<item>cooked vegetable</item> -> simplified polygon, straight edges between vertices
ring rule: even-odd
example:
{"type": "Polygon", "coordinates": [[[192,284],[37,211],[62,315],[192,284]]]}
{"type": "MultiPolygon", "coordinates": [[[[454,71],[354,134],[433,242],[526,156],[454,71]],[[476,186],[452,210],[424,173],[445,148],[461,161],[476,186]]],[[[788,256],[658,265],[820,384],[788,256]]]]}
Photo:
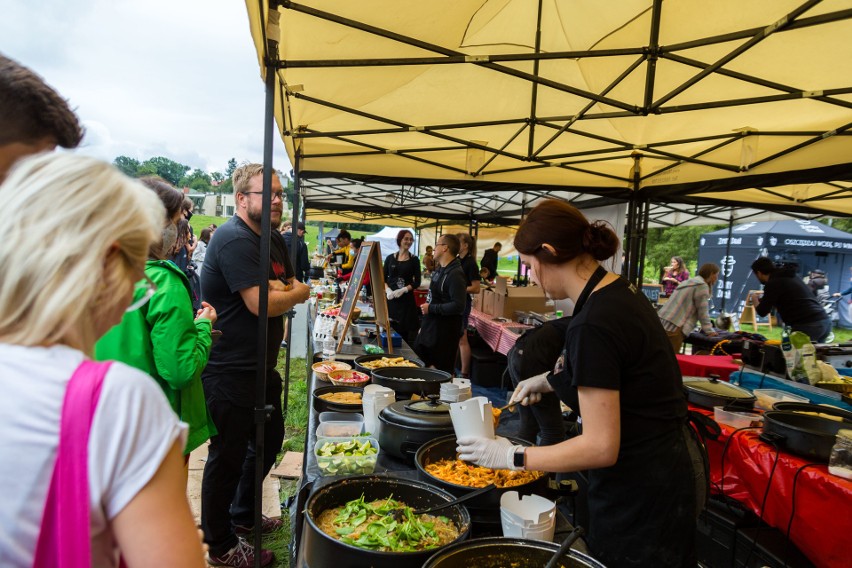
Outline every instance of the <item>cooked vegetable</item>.
{"type": "Polygon", "coordinates": [[[499,469],[492,469],[470,464],[461,460],[443,459],[426,465],[424,469],[432,476],[447,482],[468,487],[484,487],[492,482],[499,488],[518,486],[531,482],[543,476],[544,472],[534,471],[515,471],[499,469]]]}
{"type": "Polygon", "coordinates": [[[359,498],[348,502],[343,506],[327,510],[320,514],[317,523],[323,532],[345,543],[362,548],[381,551],[400,552],[411,552],[435,548],[451,542],[459,537],[459,530],[448,517],[425,514],[414,517],[412,508],[390,497],[385,500],[366,502],[363,495],[359,498]],[[395,509],[403,509],[403,521],[398,521],[390,512],[395,509]]]}

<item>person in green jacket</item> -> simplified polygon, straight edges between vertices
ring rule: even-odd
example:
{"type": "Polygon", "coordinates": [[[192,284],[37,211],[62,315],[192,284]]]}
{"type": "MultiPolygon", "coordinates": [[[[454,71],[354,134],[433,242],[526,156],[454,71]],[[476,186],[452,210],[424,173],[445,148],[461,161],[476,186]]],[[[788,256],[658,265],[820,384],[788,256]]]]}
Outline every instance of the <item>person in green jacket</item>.
{"type": "MultiPolygon", "coordinates": [[[[164,259],[174,244],[177,235],[176,224],[181,217],[182,194],[162,178],[148,177],[140,180],[160,197],[167,210],[162,241],[150,247],[144,275],[156,286],[156,290],[145,305],[136,310],[125,313],[121,322],[108,331],[95,345],[95,359],[100,360],[116,360],[137,368],[151,375],[164,391],[171,406],[180,419],[189,425],[185,456],[217,433],[207,408],[200,375],[207,363],[212,342],[211,331],[217,317],[215,309],[205,302],[193,318],[190,284],[185,274],[172,262],[164,259]]],[[[137,286],[134,303],[146,295],[146,287],[137,286]]]]}

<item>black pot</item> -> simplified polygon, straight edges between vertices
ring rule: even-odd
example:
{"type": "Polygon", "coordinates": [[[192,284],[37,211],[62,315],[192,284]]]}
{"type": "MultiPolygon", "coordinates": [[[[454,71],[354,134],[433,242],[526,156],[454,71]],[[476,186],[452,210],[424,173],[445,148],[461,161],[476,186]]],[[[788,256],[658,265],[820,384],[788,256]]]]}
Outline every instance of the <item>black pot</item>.
{"type": "Polygon", "coordinates": [[[308,277],[311,279],[322,279],[324,276],[324,269],[321,267],[310,267],[308,273],[308,277]]]}
{"type": "Polygon", "coordinates": [[[383,408],[379,415],[378,438],[382,450],[413,463],[415,454],[422,445],[438,437],[454,433],[448,405],[437,401],[436,396],[430,400],[402,400],[383,408]]]}
{"type": "Polygon", "coordinates": [[[426,368],[398,367],[388,367],[380,369],[373,370],[371,374],[373,383],[393,389],[397,399],[409,399],[415,394],[425,397],[431,394],[438,395],[440,391],[440,384],[451,381],[451,374],[436,369],[426,368]]]}
{"type": "Polygon", "coordinates": [[[338,392],[356,392],[361,393],[363,399],[363,388],[348,386],[326,386],[315,389],[312,395],[313,403],[313,408],[318,412],[332,411],[336,412],[359,413],[363,412],[363,404],[342,404],[333,402],[320,398],[322,394],[338,392]]]}
{"type": "Polygon", "coordinates": [[[712,410],[716,406],[722,406],[728,409],[740,409],[751,410],[757,398],[751,392],[743,388],[724,381],[720,381],[713,377],[709,378],[701,377],[683,377],[683,389],[688,401],[695,405],[712,410]]]}
{"type": "Polygon", "coordinates": [[[760,437],[764,441],[777,444],[791,453],[817,461],[828,463],[832,448],[835,443],[837,432],[844,427],[848,428],[849,424],[843,422],[801,413],[773,410],[764,413],[764,419],[763,430],[760,437]]]}
{"type": "MultiPolygon", "coordinates": [[[[540,568],[546,565],[558,550],[560,545],[543,541],[504,537],[492,537],[471,540],[450,545],[437,552],[424,563],[422,568],[501,568],[510,566],[520,568],[540,568]]],[[[557,565],[561,568],[605,568],[605,566],[584,553],[569,549],[561,558],[557,565]]]]}
{"type": "MultiPolygon", "coordinates": [[[[374,370],[363,366],[362,363],[380,359],[384,357],[393,358],[398,356],[386,353],[380,354],[368,354],[357,357],[353,362],[356,370],[371,375],[374,370]]],[[[415,358],[405,358],[418,366],[416,368],[423,368],[423,362],[415,358]]]]}
{"type": "MultiPolygon", "coordinates": [[[[362,494],[369,501],[391,497],[415,508],[424,508],[453,500],[453,496],[445,491],[416,480],[374,476],[353,476],[333,482],[320,488],[308,498],[305,509],[307,525],[303,538],[306,563],[310,567],[359,566],[377,568],[398,568],[412,566],[420,566],[439,549],[416,552],[401,553],[372,551],[346,544],[326,534],[317,526],[315,519],[325,510],[343,505],[349,501],[360,498],[362,494]]],[[[469,514],[461,504],[441,510],[440,514],[451,519],[460,528],[460,535],[452,544],[460,542],[468,537],[471,522],[469,514]]]]}
{"type": "MultiPolygon", "coordinates": [[[[455,433],[441,438],[434,439],[422,445],[415,455],[415,462],[419,478],[460,497],[476,489],[475,487],[459,485],[442,480],[429,474],[424,468],[429,464],[444,459],[457,459],[457,445],[455,433]]],[[[545,475],[535,480],[522,485],[505,488],[497,488],[477,497],[473,498],[465,503],[475,521],[492,522],[500,523],[500,500],[503,494],[509,491],[516,491],[521,495],[528,495],[532,494],[545,495],[548,491],[549,476],[545,475]]],[[[516,444],[527,446],[532,445],[527,441],[510,437],[509,440],[516,444]]]]}
{"type": "Polygon", "coordinates": [[[820,413],[836,417],[847,422],[847,428],[852,428],[852,412],[839,408],[831,406],[820,405],[809,403],[782,401],[773,404],[773,410],[792,412],[809,413],[820,413]]]}

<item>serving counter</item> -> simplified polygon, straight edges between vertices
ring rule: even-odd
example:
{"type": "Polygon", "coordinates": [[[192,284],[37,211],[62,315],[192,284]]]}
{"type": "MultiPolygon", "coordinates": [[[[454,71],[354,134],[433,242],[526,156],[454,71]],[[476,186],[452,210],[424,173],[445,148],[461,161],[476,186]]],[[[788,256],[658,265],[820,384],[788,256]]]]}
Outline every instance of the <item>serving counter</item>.
{"type": "MultiPolygon", "coordinates": [[[[732,498],[786,536],[817,566],[829,568],[849,567],[851,559],[848,536],[852,534],[852,482],[829,474],[826,464],[815,464],[776,448],[758,439],[760,428],[735,429],[720,423],[722,433],[717,440],[706,440],[710,466],[711,491],[732,498]]],[[[691,410],[713,417],[713,411],[690,406],[691,410]]]]}

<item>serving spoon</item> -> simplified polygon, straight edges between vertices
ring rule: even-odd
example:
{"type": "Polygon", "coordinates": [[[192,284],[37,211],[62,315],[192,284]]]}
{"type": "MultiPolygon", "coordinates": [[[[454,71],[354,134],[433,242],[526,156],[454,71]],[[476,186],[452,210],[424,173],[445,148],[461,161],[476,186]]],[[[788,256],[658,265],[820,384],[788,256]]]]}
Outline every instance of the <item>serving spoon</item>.
{"type": "MultiPolygon", "coordinates": [[[[412,510],[412,515],[417,516],[428,513],[432,513],[464,502],[488,492],[497,487],[492,483],[484,487],[479,488],[463,496],[451,501],[441,503],[437,505],[421,509],[412,510]]],[[[405,518],[404,509],[398,508],[388,511],[388,514],[392,515],[397,521],[402,522],[405,518]]]]}

